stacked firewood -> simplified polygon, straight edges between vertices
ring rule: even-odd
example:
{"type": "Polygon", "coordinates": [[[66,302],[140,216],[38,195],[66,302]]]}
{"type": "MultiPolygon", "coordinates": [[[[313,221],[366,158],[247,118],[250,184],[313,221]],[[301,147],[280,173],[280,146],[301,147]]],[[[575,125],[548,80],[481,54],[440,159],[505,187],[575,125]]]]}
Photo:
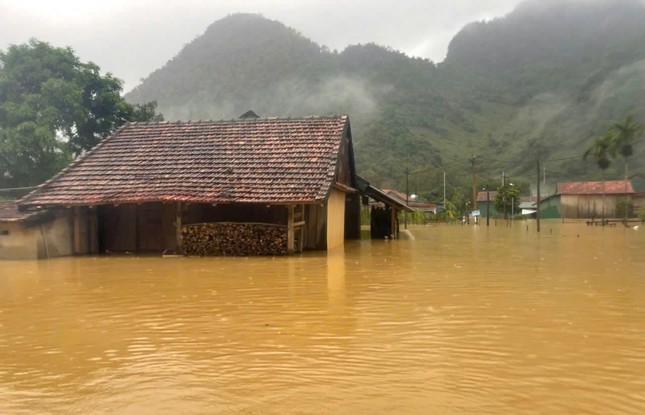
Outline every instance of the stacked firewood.
{"type": "Polygon", "coordinates": [[[257,223],[245,223],[219,222],[217,223],[208,223],[194,224],[182,226],[182,245],[185,255],[214,256],[274,256],[287,254],[287,226],[257,223]]]}

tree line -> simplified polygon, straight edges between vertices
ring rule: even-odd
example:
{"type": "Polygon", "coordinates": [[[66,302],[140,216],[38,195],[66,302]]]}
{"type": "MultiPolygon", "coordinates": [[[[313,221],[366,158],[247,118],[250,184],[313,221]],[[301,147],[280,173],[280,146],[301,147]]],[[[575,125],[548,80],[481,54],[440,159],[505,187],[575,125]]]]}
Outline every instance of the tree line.
{"type": "Polygon", "coordinates": [[[157,113],[155,101],[132,106],[121,97],[123,82],[109,73],[101,74],[100,68],[92,62],[82,62],[71,48],[60,48],[35,39],[25,44],[11,46],[5,51],[0,51],[0,188],[11,188],[37,185],[52,176],[74,159],[97,144],[120,126],[129,121],[154,121],[163,120],[163,116],[157,113]]]}

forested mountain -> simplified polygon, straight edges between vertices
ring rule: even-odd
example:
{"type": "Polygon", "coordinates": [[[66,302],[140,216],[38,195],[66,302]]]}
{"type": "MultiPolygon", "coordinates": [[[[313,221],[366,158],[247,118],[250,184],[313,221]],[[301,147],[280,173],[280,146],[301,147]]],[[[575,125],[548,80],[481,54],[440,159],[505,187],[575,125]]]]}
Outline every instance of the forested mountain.
{"type": "MultiPolygon", "coordinates": [[[[125,97],[135,103],[156,100],[166,119],[208,119],[235,118],[250,108],[262,116],[294,116],[337,113],[350,113],[358,171],[377,184],[403,184],[405,167],[411,171],[416,192],[432,193],[439,186],[441,173],[448,170],[453,187],[470,183],[470,155],[476,155],[479,180],[496,180],[503,170],[517,178],[533,178],[536,157],[546,159],[550,178],[561,181],[599,176],[592,162],[583,163],[580,156],[595,136],[630,113],[645,122],[645,6],[638,0],[528,0],[506,17],[468,25],[452,39],[446,61],[437,64],[373,44],[349,46],[341,52],[331,51],[279,23],[256,15],[234,14],[216,22],[163,67],[154,72],[125,97]]],[[[636,146],[632,172],[644,168],[645,143],[636,146]]],[[[617,175],[622,167],[615,163],[613,174],[617,175]]]]}

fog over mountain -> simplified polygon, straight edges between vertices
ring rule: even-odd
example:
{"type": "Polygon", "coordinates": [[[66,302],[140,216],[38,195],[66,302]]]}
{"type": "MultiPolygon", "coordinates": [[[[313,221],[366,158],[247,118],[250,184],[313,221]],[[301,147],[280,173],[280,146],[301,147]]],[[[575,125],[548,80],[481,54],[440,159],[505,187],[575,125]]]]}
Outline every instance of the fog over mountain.
{"type": "MultiPolygon", "coordinates": [[[[537,156],[549,161],[549,169],[559,181],[599,176],[593,164],[579,160],[586,146],[611,123],[619,121],[629,113],[645,120],[645,6],[638,0],[563,1],[526,1],[505,17],[467,25],[451,40],[446,59],[438,64],[371,43],[350,46],[341,51],[332,51],[280,22],[252,14],[236,14],[217,21],[165,65],[152,73],[125,98],[136,102],[156,100],[167,119],[210,119],[233,118],[251,108],[263,116],[297,116],[314,114],[347,113],[351,115],[359,171],[378,182],[401,181],[405,165],[419,172],[415,177],[429,182],[452,164],[460,166],[455,181],[468,181],[464,161],[472,155],[478,155],[481,175],[492,179],[504,170],[520,178],[532,177],[537,156]]],[[[642,146],[637,147],[636,168],[641,168],[645,159],[642,146]]],[[[613,174],[618,175],[621,166],[615,164],[613,174]]]]}
{"type": "Polygon", "coordinates": [[[411,55],[430,59],[436,62],[444,60],[449,40],[465,24],[474,20],[491,19],[509,12],[521,0],[490,0],[486,1],[460,0],[345,0],[341,3],[318,0],[297,1],[289,0],[247,0],[242,2],[227,0],[91,0],[62,0],[54,2],[50,0],[0,0],[0,49],[5,49],[11,44],[24,43],[34,37],[51,43],[56,46],[71,46],[84,61],[90,60],[124,80],[126,92],[137,85],[139,81],[179,52],[183,46],[198,37],[209,24],[233,13],[249,13],[260,14],[298,29],[303,35],[329,47],[340,50],[351,44],[373,42],[387,45],[411,55]]]}

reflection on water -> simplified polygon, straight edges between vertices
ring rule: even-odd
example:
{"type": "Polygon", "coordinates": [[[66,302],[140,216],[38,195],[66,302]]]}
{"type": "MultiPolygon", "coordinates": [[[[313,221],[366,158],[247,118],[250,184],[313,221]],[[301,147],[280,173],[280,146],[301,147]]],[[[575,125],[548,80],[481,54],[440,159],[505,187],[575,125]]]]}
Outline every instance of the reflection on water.
{"type": "Polygon", "coordinates": [[[67,258],[36,262],[0,262],[0,414],[315,414],[540,413],[645,414],[645,231],[619,228],[600,228],[547,222],[538,236],[534,224],[412,227],[415,240],[349,242],[344,252],[314,253],[285,258],[151,258],[125,257],[67,258]]]}

